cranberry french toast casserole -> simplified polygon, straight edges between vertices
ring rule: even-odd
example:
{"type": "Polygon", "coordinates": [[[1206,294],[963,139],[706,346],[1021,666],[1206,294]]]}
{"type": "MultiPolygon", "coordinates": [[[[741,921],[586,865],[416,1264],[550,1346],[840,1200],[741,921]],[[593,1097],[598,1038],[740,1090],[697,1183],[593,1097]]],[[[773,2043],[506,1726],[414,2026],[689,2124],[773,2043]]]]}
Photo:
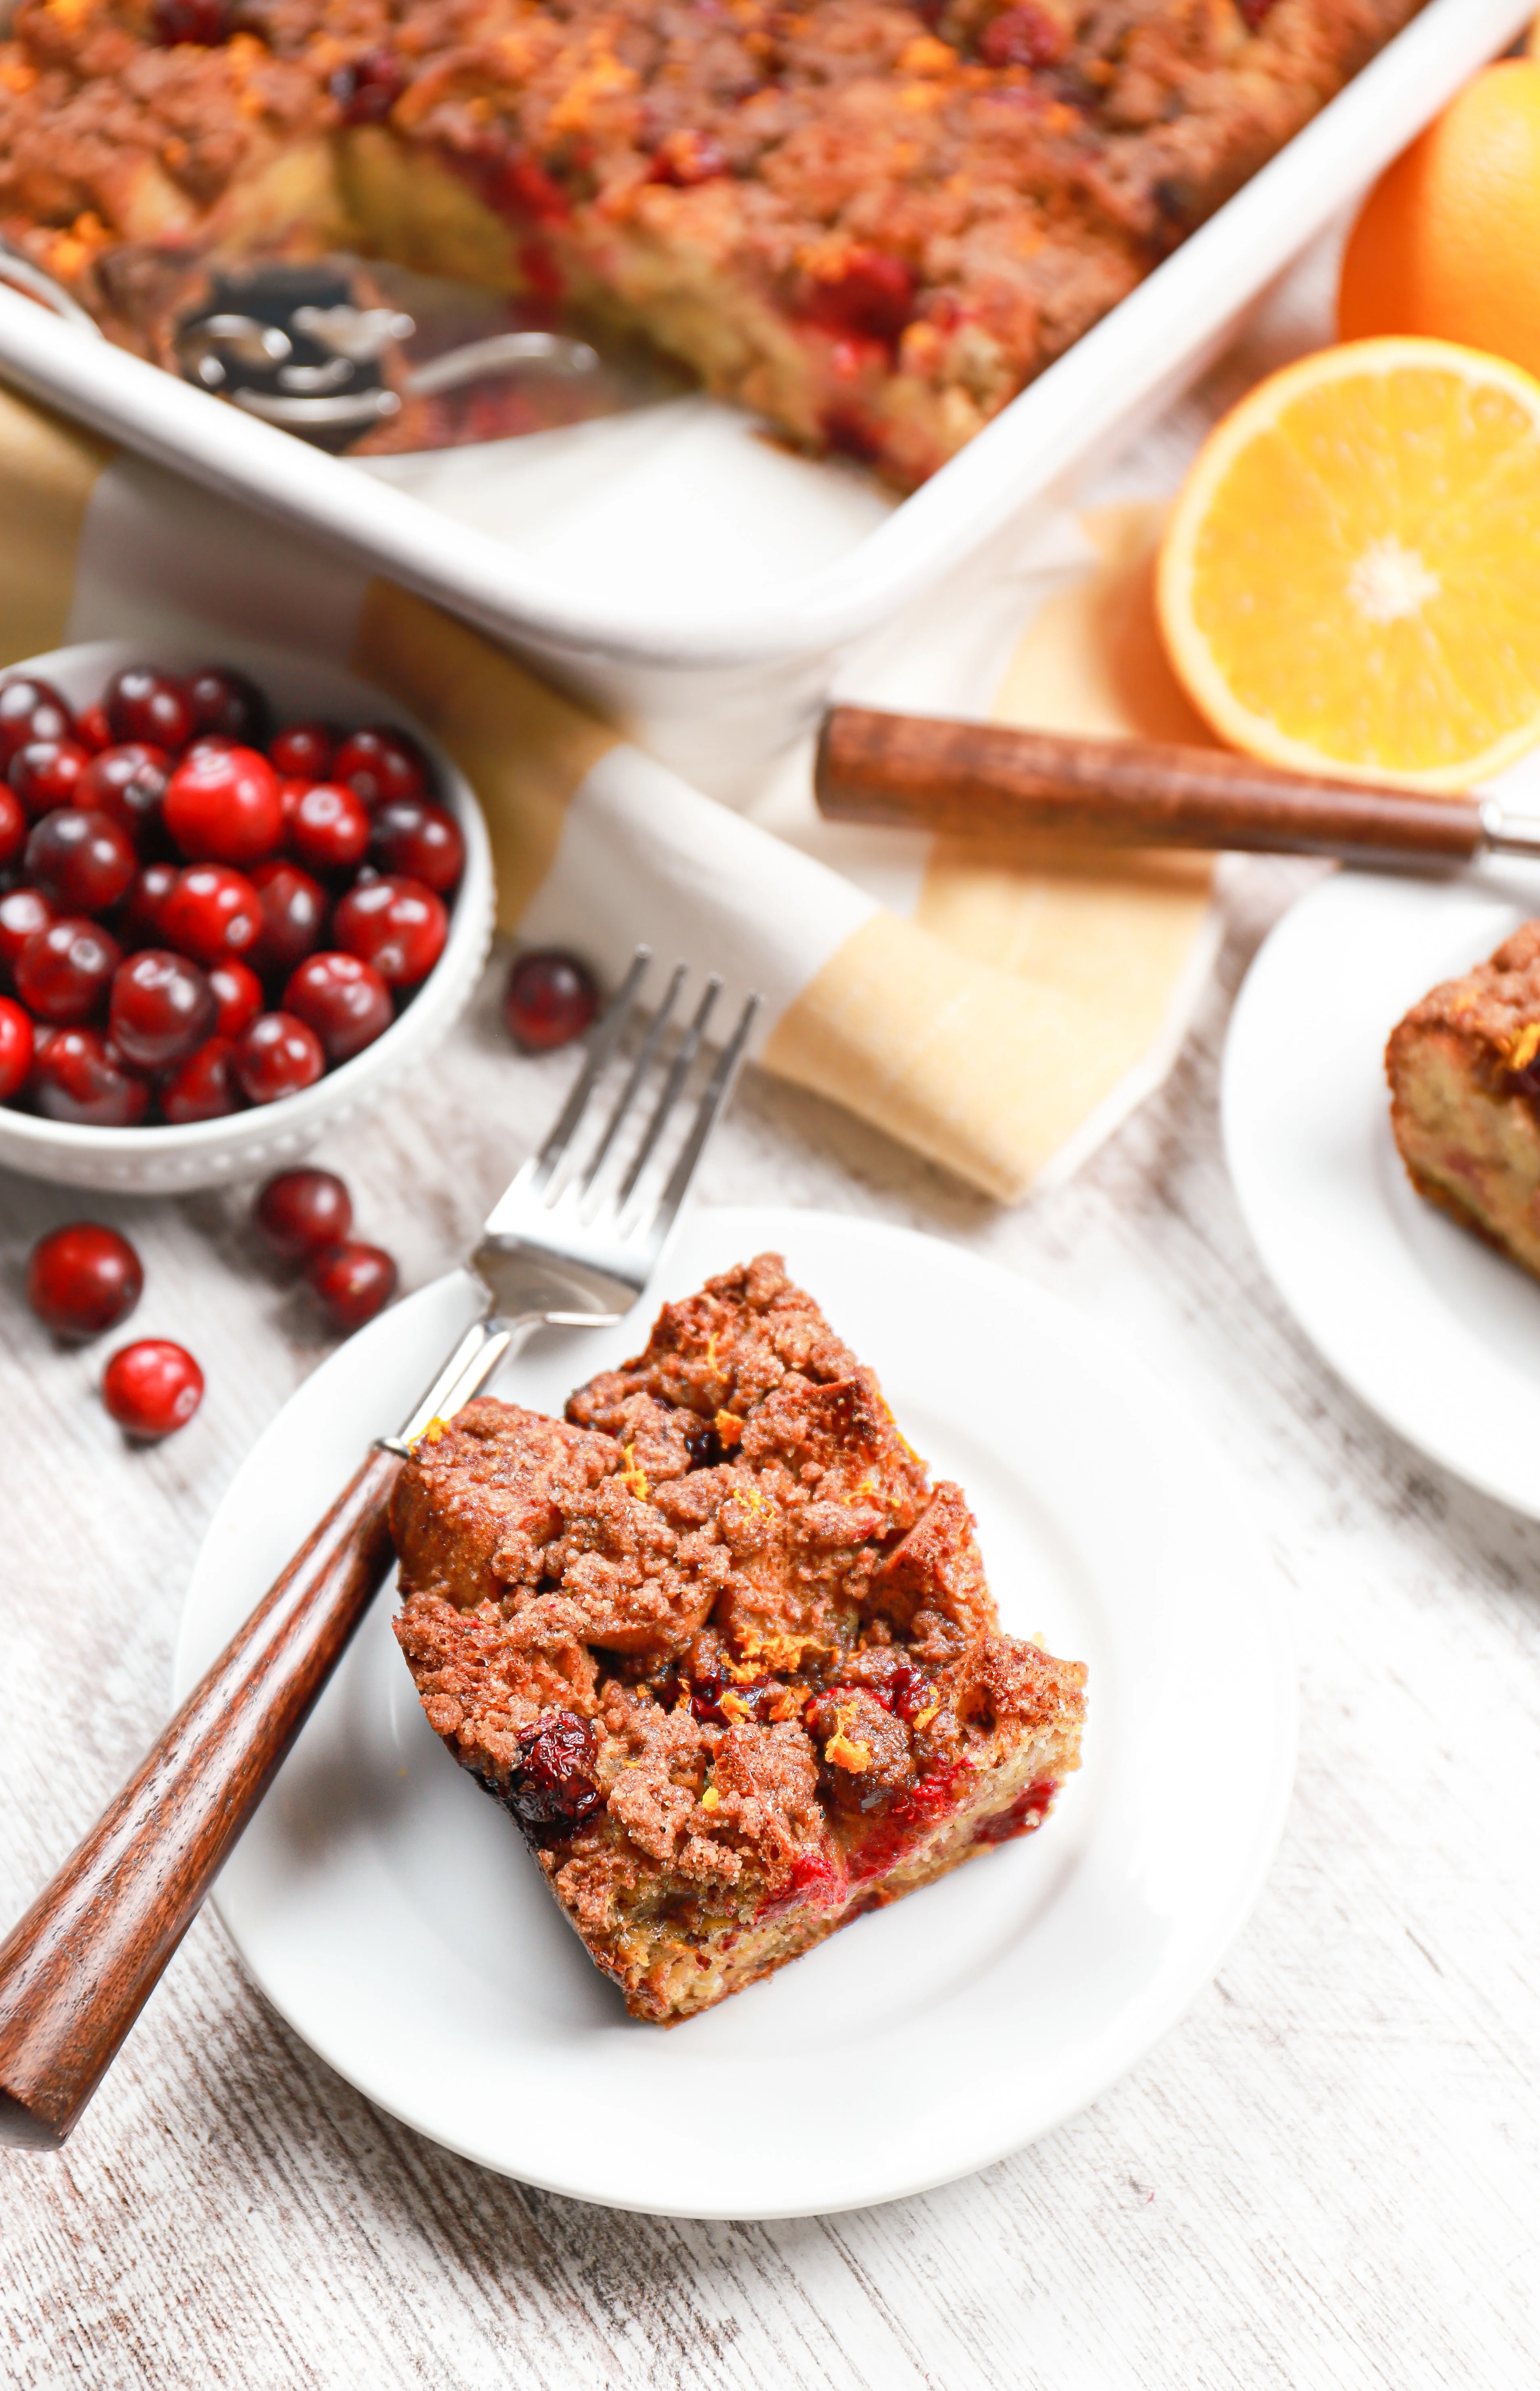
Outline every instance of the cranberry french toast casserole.
{"type": "Polygon", "coordinates": [[[643,1354],[577,1390],[563,1422],[487,1398],[428,1429],[401,1476],[393,1513],[404,1598],[395,1631],[430,1722],[454,1755],[516,1818],[563,1911],[638,2019],[671,2023],[709,2007],[808,1950],[850,1920],[1042,1824],[1063,1777],[1079,1765],[1086,1669],[1000,1632],[966,1503],[956,1485],[935,1484],[896,1428],[878,1387],[770,1254],[663,1310],[643,1354]]]}
{"type": "Polygon", "coordinates": [[[1417,1191],[1540,1277],[1540,920],[1526,923],[1465,977],[1437,986],[1409,1011],[1391,1034],[1385,1057],[1391,1093],[1391,1125],[1401,1157],[1417,1191]]]}
{"type": "Polygon", "coordinates": [[[851,452],[905,489],[931,473],[1286,143],[1424,4],[1420,0],[19,0],[0,53],[0,232],[77,294],[113,336],[167,362],[166,263],[359,252],[587,314],[649,340],[809,449],[851,452]]]}

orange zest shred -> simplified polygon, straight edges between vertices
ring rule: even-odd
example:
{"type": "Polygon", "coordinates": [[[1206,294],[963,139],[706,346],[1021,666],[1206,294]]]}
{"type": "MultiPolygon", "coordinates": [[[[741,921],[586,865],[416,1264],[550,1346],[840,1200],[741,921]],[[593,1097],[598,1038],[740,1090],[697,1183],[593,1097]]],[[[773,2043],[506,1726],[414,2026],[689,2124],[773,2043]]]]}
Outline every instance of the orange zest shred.
{"type": "Polygon", "coordinates": [[[646,1501],[650,1493],[649,1480],[636,1461],[634,1443],[626,1443],[622,1449],[628,1467],[620,1475],[621,1481],[637,1501],[646,1501]]]}

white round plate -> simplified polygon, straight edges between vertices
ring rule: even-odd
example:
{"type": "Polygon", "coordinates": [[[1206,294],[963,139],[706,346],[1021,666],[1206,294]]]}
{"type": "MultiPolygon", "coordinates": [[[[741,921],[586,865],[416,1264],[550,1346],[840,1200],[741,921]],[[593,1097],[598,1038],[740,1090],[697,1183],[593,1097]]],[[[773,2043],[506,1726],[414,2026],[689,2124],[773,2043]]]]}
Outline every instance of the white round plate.
{"type": "Polygon", "coordinates": [[[1224,1060],[1223,1097],[1226,1153],[1242,1211],[1269,1273],[1300,1324],[1338,1375],[1395,1429],[1438,1463],[1527,1515],[1540,1518],[1540,1286],[1413,1192],[1392,1142],[1382,1054],[1390,1033],[1408,1007],[1439,982],[1462,975],[1540,907],[1540,874],[1515,865],[1442,881],[1345,872],[1323,883],[1280,921],[1251,967],[1232,1020],[1224,1060]]]}
{"type": "MultiPolygon", "coordinates": [[[[880,1376],[901,1426],[936,1468],[968,1489],[1004,1625],[1091,1665],[1085,1762],[1043,1830],[853,1926],[776,1976],[671,2032],[631,2022],[550,1900],[511,1822],[449,1758],[423,1719],[381,1598],[219,1883],[217,1908],[254,1978],[299,2033],[369,2097],[423,2132],[489,2166],[589,2201],[657,2213],[744,2218],[825,2212],[915,2192],[994,2161],[1082,2108],[1147,2050],[1208,1982],[1258,1893],[1281,1829],[1292,1777],[1296,1683],[1273,1571],[1229,1473],[1164,1389],[1050,1296],[944,1243],[864,1221],[779,1208],[692,1214],[660,1271],[659,1296],[679,1296],[735,1260],[775,1248],[880,1376]]],[[[472,1311],[470,1282],[456,1273],[385,1313],[317,1370],[256,1446],[218,1511],[194,1573],[175,1662],[180,1697],[351,1472],[367,1440],[396,1424],[472,1311]]],[[[499,1386],[509,1397],[557,1411],[573,1386],[644,1342],[651,1304],[615,1331],[550,1333],[528,1347],[499,1386]]]]}

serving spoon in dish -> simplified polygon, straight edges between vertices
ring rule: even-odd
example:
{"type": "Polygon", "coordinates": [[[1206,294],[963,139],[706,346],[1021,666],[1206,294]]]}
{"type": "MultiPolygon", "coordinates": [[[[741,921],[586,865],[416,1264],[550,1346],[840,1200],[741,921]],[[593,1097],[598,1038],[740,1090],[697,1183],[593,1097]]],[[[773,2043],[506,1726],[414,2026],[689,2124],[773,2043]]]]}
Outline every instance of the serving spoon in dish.
{"type": "Polygon", "coordinates": [[[689,1021],[672,1028],[687,970],[679,963],[650,1024],[638,1004],[651,956],[643,948],[590,1037],[585,1065],[552,1129],[494,1208],[468,1266],[482,1286],[483,1309],[398,1431],[382,1436],[324,1519],[185,1701],[129,1782],[0,1945],[0,2142],[57,2150],[72,2130],[293,1742],[393,1563],[389,1505],[406,1456],[435,1420],[453,1417],[537,1327],[612,1326],[646,1293],[665,1243],[734,1086],[759,1001],[749,997],[692,1106],[685,1098],[722,985],[711,976],[689,1021]]]}

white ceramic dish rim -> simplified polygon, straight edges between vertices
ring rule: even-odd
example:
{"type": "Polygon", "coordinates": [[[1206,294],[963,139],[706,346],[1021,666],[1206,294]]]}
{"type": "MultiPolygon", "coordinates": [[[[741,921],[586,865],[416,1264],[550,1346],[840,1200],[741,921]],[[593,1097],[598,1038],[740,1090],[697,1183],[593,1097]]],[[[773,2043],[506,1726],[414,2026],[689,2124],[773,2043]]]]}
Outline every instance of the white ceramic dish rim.
{"type": "Polygon", "coordinates": [[[1407,1183],[1391,1138],[1381,1053],[1395,1021],[1431,987],[1482,961],[1510,930],[1540,911],[1540,873],[1500,862],[1447,881],[1342,871],[1308,894],[1276,925],[1253,963],[1232,1016],[1222,1076],[1226,1161],[1248,1228],[1271,1279],[1305,1334],[1341,1381],[1410,1444],[1479,1490],[1529,1517],[1540,1518],[1535,1443],[1540,1416],[1540,1294],[1519,1270],[1418,1197],[1407,1183]]]}
{"type": "Polygon", "coordinates": [[[752,664],[825,653],[872,629],[1034,508],[1064,495],[1128,441],[1203,369],[1248,308],[1478,67],[1516,35],[1533,13],[1532,0],[1430,0],[1430,5],[1324,111],[1132,294],[850,553],[822,570],[790,580],[770,595],[713,590],[698,614],[658,618],[657,609],[559,594],[497,540],[83,332],[14,292],[0,289],[0,363],[16,382],[146,456],[297,527],[499,634],[572,652],[574,657],[689,667],[752,664]]]}
{"type": "MultiPolygon", "coordinates": [[[[440,790],[466,838],[466,868],[451,905],[446,949],[411,1003],[369,1047],[294,1096],[212,1121],[116,1130],[58,1121],[0,1108],[0,1162],[39,1176],[53,1176],[57,1165],[110,1157],[123,1164],[126,1184],[141,1164],[153,1165],[156,1185],[194,1184],[201,1171],[217,1172],[243,1148],[286,1135],[297,1150],[315,1139],[340,1111],[351,1110],[450,1028],[469,997],[487,949],[492,928],[493,872],[485,824],[469,782],[430,732],[387,693],[325,661],[219,632],[201,650],[154,640],[152,660],[175,670],[215,659],[249,672],[273,696],[280,713],[298,719],[310,711],[350,725],[387,720],[411,731],[434,762],[440,790]],[[291,702],[286,691],[304,691],[291,702]]],[[[90,702],[111,674],[147,657],[146,643],[117,640],[79,643],[6,666],[0,679],[32,672],[54,682],[74,705],[90,702]]]]}
{"type": "MultiPolygon", "coordinates": [[[[1137,1819],[1135,1851],[1115,1843],[1115,1864],[1134,1905],[1124,1929],[1137,1948],[1125,1961],[1137,1982],[1106,2021],[1082,2027],[1072,2064],[1056,2064],[1051,2094],[1012,2077],[1010,2036],[997,2050],[987,2098],[938,2103],[943,2127],[899,2166],[844,2148],[766,2197],[763,2154],[755,2158],[752,2119],[741,2118],[728,2140],[732,2163],[712,2184],[688,2152],[677,2161],[669,2185],[615,2151],[573,2171],[509,2140],[489,2097],[474,2114],[443,2113],[415,2063],[381,2062],[373,2027],[359,2008],[374,2002],[396,2029],[405,1991],[380,1985],[378,1958],[358,1958],[359,1983],[345,1975],[356,1947],[346,1923],[340,1949],[319,1951],[304,1923],[285,1952],[283,1927],[271,1928],[272,1865],[260,1844],[266,1817],[286,1798],[283,1775],[215,1895],[220,1915],[255,1981],[301,2036],[360,2091],[408,2124],[481,2164],[577,2198],[656,2213],[741,2217],[824,2213],[916,2193],[995,2161],[1078,2113],[1129,2069],[1177,2022],[1214,1972],[1258,1897],[1282,1829],[1292,1785],[1297,1705],[1294,1664],[1275,1573],[1232,1475],[1166,1389],[1055,1298],[974,1255],[912,1232],[816,1213],[722,1208],[686,1219],[671,1286],[698,1283],[698,1272],[771,1245],[786,1250],[795,1273],[799,1243],[811,1250],[803,1276],[825,1286],[837,1322],[841,1282],[848,1303],[852,1276],[868,1266],[923,1305],[947,1291],[952,1337],[970,1308],[975,1335],[998,1352],[999,1325],[1009,1319],[1036,1353],[1060,1402],[1061,1369],[1078,1379],[1081,1410],[1097,1452],[1132,1436],[1140,1457],[1132,1474],[1151,1509],[1125,1532],[1141,1556],[1128,1615],[1143,1617],[1151,1582],[1160,1586],[1148,1633],[1186,1686],[1194,1665],[1230,1690],[1235,1712],[1218,1739],[1234,1767],[1219,1811],[1203,1754],[1194,1754],[1190,1781],[1176,1768],[1137,1819]],[[1161,1876],[1166,1800],[1205,1842],[1201,1865],[1186,1859],[1186,1883],[1202,1886],[1197,1917],[1181,1913],[1181,1897],[1161,1876]],[[1171,1949],[1150,1946],[1147,1921],[1167,1902],[1171,1949]],[[1165,1584],[1181,1585],[1185,1612],[1173,1621],[1165,1584]],[[1161,1555],[1147,1577],[1142,1563],[1146,1551],[1161,1555]]],[[[257,1444],[215,1514],[194,1570],[176,1649],[174,1684],[180,1698],[213,1654],[252,1588],[228,1586],[229,1567],[244,1549],[242,1518],[256,1502],[273,1518],[265,1488],[284,1442],[284,1422],[308,1453],[318,1422],[346,1420],[391,1401],[435,1358],[425,1350],[411,1362],[412,1307],[438,1325],[416,1331],[421,1340],[454,1331],[465,1284],[456,1273],[388,1312],[322,1366],[257,1444]]],[[[300,1829],[298,1875],[282,1875],[280,1899],[305,1904],[307,1874],[325,1919],[354,1917],[345,1888],[322,1875],[309,1829],[300,1829]]],[[[615,2048],[615,2023],[658,2065],[689,2059],[691,2028],[663,2037],[608,2019],[591,2050],[602,2076],[615,2048]]],[[[731,2099],[731,2056],[700,2050],[700,2090],[711,2102],[731,2099]]],[[[1120,1677],[1101,1678],[1103,1719],[1146,1690],[1131,1656],[1120,1677]]],[[[1081,1789],[1094,1823],[1106,1809],[1106,1782],[1090,1765],[1059,1803],[1068,1815],[1081,1789]]],[[[452,1984],[455,2014],[473,1981],[458,1957],[429,1995],[437,2015],[452,1984]]],[[[337,1766],[338,1731],[357,1750],[345,1710],[316,1747],[323,1773],[337,1766]]],[[[416,1912],[401,1961],[419,1998],[422,1936],[416,1912]]],[[[591,1337],[568,1341],[579,1374],[609,1359],[591,1337]]],[[[968,1885],[983,1899],[991,1881],[982,1872],[1009,1855],[998,1855],[949,1882],[968,1885]]],[[[568,2142],[602,2152],[625,2136],[566,2136],[568,2142]]],[[[614,1339],[616,1354],[640,1341],[641,1315],[614,1339]]],[[[919,1918],[922,1894],[886,1916],[919,1918]]],[[[1055,1815],[1061,1838],[1092,1832],[1055,1815]]],[[[434,1743],[423,1765],[438,1770],[449,1766],[434,1743]]],[[[1102,1935],[1105,1914],[1093,1896],[1094,1941],[1102,1935]]],[[[615,2096],[614,2077],[591,2091],[594,2100],[615,2096]]],[[[1106,1852],[1093,1883],[1106,1896],[1106,1852]]],[[[736,2001],[714,2016],[750,2018],[736,2001]]],[[[273,1519],[271,1532],[281,1541],[293,1524],[273,1519]]],[[[324,1710],[305,1731],[316,1736],[324,1710]]]]}

